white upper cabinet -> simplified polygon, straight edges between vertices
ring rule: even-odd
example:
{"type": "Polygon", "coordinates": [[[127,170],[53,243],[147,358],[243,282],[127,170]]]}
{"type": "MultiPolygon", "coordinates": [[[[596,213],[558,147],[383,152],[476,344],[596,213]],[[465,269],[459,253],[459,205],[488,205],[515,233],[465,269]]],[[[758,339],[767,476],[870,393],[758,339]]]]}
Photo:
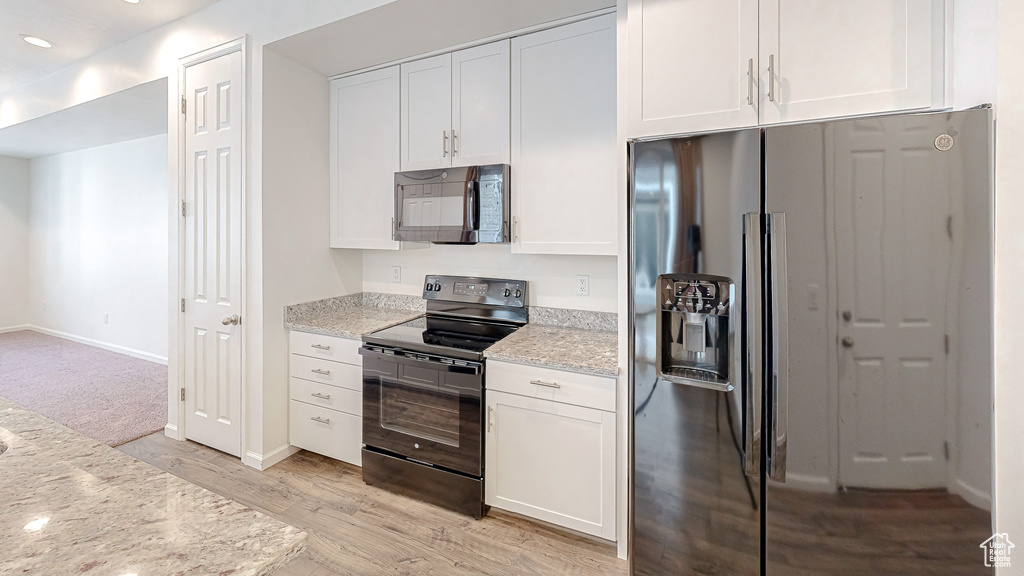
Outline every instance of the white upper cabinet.
{"type": "Polygon", "coordinates": [[[506,40],[401,65],[401,127],[402,143],[401,163],[402,171],[445,167],[509,162],[509,44],[506,40]]]}
{"type": "Polygon", "coordinates": [[[330,128],[331,248],[384,249],[398,249],[400,243],[393,241],[394,173],[399,170],[399,66],[330,81],[331,124],[330,128]]]}
{"type": "Polygon", "coordinates": [[[615,255],[617,248],[617,170],[622,160],[616,141],[616,35],[614,14],[514,38],[512,42],[512,169],[513,253],[615,255]]]}
{"type": "Polygon", "coordinates": [[[451,162],[453,166],[463,166],[493,164],[510,162],[509,116],[510,112],[510,73],[509,41],[505,40],[456,52],[451,55],[451,162]]]}
{"type": "Polygon", "coordinates": [[[690,133],[739,127],[925,108],[942,105],[941,75],[932,74],[942,47],[942,27],[937,0],[863,0],[855,2],[820,0],[627,0],[629,108],[627,126],[628,137],[690,133]]]}
{"type": "Polygon", "coordinates": [[[758,0],[689,0],[685,1],[629,0],[627,4],[628,30],[630,41],[628,49],[629,112],[630,136],[637,137],[749,126],[758,124],[757,80],[758,68],[758,0]]]}
{"type": "Polygon", "coordinates": [[[413,170],[437,168],[451,165],[451,53],[401,65],[401,170],[413,170]]]}
{"type": "Polygon", "coordinates": [[[932,105],[933,77],[933,47],[942,45],[933,38],[933,0],[859,0],[855,2],[836,2],[832,0],[760,0],[760,60],[763,73],[761,123],[771,123],[924,108],[932,105]]]}

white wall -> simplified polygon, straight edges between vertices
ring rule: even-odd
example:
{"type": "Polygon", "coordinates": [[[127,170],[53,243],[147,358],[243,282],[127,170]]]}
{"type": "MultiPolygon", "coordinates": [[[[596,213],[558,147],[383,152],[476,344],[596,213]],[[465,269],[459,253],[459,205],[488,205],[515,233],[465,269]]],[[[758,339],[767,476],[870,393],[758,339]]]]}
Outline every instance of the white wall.
{"type": "Polygon", "coordinates": [[[472,275],[525,280],[529,282],[530,298],[529,305],[611,312],[617,312],[616,257],[604,256],[568,256],[511,254],[511,246],[479,244],[470,246],[448,245],[433,245],[427,249],[400,251],[367,250],[363,254],[363,290],[413,295],[421,295],[424,278],[427,274],[460,275],[472,275]],[[575,280],[577,274],[589,275],[589,296],[575,296],[575,280]],[[392,282],[392,266],[401,266],[401,283],[392,282]]]}
{"type": "MultiPolygon", "coordinates": [[[[263,426],[262,451],[250,445],[251,458],[282,454],[288,443],[288,335],[283,326],[283,306],[295,303],[359,292],[362,284],[362,258],[358,251],[330,250],[329,245],[329,94],[327,78],[270,50],[265,50],[263,82],[263,245],[263,396],[254,402],[262,402],[263,426]]],[[[253,419],[249,422],[254,426],[260,424],[253,419]]]]}
{"type": "Polygon", "coordinates": [[[74,336],[164,362],[167,355],[167,175],[166,171],[167,135],[156,136],[31,160],[31,185],[29,309],[33,326],[74,336]],[[109,324],[104,321],[104,314],[109,314],[109,324]]]}
{"type": "Polygon", "coordinates": [[[29,324],[28,295],[28,233],[29,211],[29,161],[21,158],[0,157],[0,331],[29,324]]]}
{"type": "MultiPolygon", "coordinates": [[[[1020,72],[1020,65],[1024,60],[1024,4],[1018,0],[998,0],[998,87],[996,107],[996,196],[995,223],[995,391],[994,398],[995,420],[995,487],[994,502],[996,531],[1008,533],[1020,548],[1024,535],[1024,421],[1021,415],[1024,404],[1024,308],[1021,304],[1021,291],[1024,285],[1024,233],[1021,229],[1024,218],[1024,171],[1019,144],[1024,138],[1024,78],[1020,72]]],[[[999,576],[1024,575],[1024,557],[1014,554],[1014,567],[998,569],[999,576]]]]}

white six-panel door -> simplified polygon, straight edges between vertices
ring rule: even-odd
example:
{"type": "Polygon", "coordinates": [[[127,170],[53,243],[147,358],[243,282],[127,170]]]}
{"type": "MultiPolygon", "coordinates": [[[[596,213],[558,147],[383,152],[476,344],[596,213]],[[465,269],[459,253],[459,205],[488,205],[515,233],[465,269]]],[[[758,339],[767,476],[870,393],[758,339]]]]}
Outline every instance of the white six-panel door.
{"type": "Polygon", "coordinates": [[[186,101],[184,140],[185,183],[184,190],[184,268],[183,272],[184,322],[183,346],[185,401],[185,437],[236,456],[241,453],[241,326],[230,322],[237,321],[242,313],[242,125],[242,52],[233,52],[185,67],[183,95],[186,101]]]}
{"type": "Polygon", "coordinates": [[[950,192],[947,167],[940,164],[942,158],[931,150],[934,135],[916,130],[912,116],[901,124],[866,120],[836,125],[850,132],[835,139],[835,215],[837,289],[839,320],[840,485],[852,487],[910,489],[947,486],[944,444],[946,437],[946,311],[952,242],[949,237],[950,192]]]}

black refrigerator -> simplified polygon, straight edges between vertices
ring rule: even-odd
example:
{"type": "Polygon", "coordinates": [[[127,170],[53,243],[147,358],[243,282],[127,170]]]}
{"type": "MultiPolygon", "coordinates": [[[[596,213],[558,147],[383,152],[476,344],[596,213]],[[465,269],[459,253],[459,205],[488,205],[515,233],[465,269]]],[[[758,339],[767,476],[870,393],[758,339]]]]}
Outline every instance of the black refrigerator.
{"type": "Polygon", "coordinates": [[[772,576],[991,574],[980,545],[991,536],[993,133],[989,107],[963,111],[882,116],[631,141],[629,145],[630,393],[630,566],[633,576],[703,575],[772,576]]]}

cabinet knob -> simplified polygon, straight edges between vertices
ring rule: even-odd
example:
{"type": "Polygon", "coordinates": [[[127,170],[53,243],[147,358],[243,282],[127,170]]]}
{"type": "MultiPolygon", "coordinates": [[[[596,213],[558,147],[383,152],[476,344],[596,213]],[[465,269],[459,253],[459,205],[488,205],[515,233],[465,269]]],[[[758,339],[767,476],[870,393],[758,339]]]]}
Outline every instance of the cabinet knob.
{"type": "Polygon", "coordinates": [[[854,346],[854,342],[852,338],[848,336],[843,338],[842,338],[841,342],[843,347],[847,348],[851,348],[854,346]]]}

